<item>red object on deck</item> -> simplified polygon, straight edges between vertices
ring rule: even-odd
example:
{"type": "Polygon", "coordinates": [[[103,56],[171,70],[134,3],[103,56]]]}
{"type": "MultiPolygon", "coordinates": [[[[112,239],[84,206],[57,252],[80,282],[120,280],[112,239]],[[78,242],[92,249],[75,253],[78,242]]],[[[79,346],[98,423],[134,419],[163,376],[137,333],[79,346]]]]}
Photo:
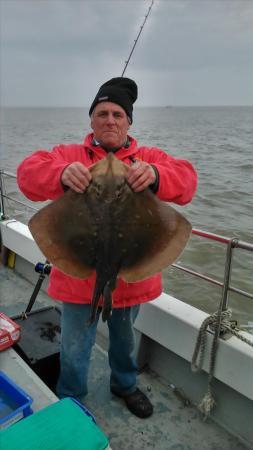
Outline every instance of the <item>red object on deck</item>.
{"type": "Polygon", "coordinates": [[[0,351],[1,351],[11,346],[19,340],[21,335],[21,330],[20,326],[7,316],[4,313],[0,312],[0,351]]]}

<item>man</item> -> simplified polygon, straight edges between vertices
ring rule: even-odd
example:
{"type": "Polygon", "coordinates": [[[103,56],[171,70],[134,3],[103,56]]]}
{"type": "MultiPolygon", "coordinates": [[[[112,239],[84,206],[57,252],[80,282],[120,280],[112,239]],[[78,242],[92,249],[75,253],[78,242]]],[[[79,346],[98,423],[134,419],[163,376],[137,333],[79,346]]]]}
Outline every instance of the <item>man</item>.
{"type": "MultiPolygon", "coordinates": [[[[101,86],[89,110],[93,132],[87,135],[83,144],[58,145],[50,152],[39,150],[24,160],[18,168],[18,182],[21,190],[30,200],[39,201],[58,198],[68,188],[82,194],[93,180],[88,167],[105,157],[107,152],[112,151],[118,159],[129,165],[127,181],[135,193],[149,188],[162,200],[182,205],[191,201],[197,186],[197,175],[189,161],[176,159],[157,148],[138,147],[136,141],[127,133],[132,122],[133,104],[137,98],[137,87],[134,81],[127,78],[120,77],[111,79],[101,86]]],[[[57,386],[58,397],[72,396],[81,399],[87,394],[87,378],[91,351],[95,341],[97,324],[101,310],[99,307],[95,322],[91,326],[87,325],[90,314],[90,305],[95,280],[94,276],[84,280],[73,278],[61,272],[55,266],[51,272],[48,292],[51,297],[62,302],[61,370],[57,386]]],[[[140,304],[158,297],[162,289],[160,273],[146,280],[128,284],[119,278],[113,296],[113,310],[108,322],[110,344],[108,354],[111,371],[110,388],[115,395],[123,398],[129,410],[138,417],[149,417],[153,411],[153,407],[148,398],[136,386],[137,365],[134,354],[135,346],[133,324],[139,311],[140,304]]]]}

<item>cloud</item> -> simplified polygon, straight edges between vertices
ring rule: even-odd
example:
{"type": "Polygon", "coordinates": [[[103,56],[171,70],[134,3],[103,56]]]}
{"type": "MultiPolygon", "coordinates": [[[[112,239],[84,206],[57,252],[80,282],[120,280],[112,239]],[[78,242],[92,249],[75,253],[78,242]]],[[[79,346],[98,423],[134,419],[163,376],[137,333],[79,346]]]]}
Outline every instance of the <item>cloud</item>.
{"type": "MultiPolygon", "coordinates": [[[[1,105],[63,106],[67,105],[88,106],[97,92],[99,85],[107,79],[121,74],[151,1],[143,0],[1,0],[1,105]]],[[[253,94],[251,86],[253,77],[252,43],[253,39],[253,2],[245,0],[155,0],[154,6],[143,30],[125,75],[136,79],[144,96],[139,99],[139,104],[211,104],[253,104],[253,94]]]]}

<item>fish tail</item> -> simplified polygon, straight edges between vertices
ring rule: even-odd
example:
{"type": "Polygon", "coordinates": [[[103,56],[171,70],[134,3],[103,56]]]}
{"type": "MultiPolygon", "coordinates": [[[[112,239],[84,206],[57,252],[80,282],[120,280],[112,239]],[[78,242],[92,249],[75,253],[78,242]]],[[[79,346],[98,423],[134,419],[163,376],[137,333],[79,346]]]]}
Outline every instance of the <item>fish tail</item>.
{"type": "Polygon", "coordinates": [[[107,282],[104,288],[103,293],[103,303],[102,318],[103,322],[104,322],[109,319],[110,316],[112,311],[112,292],[115,288],[116,284],[116,280],[117,276],[115,276],[107,282]]]}
{"type": "Polygon", "coordinates": [[[110,316],[112,311],[112,293],[111,288],[109,285],[109,283],[107,283],[104,289],[103,294],[103,303],[102,318],[103,322],[104,322],[109,319],[110,316]]]}
{"type": "Polygon", "coordinates": [[[100,297],[102,294],[103,293],[106,282],[102,279],[97,277],[96,280],[95,286],[91,303],[91,311],[90,318],[88,322],[89,326],[90,325],[95,321],[100,297]]]}
{"type": "Polygon", "coordinates": [[[93,295],[91,303],[91,312],[89,322],[88,322],[90,326],[94,322],[96,318],[99,300],[102,294],[103,296],[103,301],[102,320],[105,322],[110,316],[112,309],[112,292],[115,288],[116,284],[117,274],[110,277],[109,281],[108,278],[97,274],[93,295]]]}

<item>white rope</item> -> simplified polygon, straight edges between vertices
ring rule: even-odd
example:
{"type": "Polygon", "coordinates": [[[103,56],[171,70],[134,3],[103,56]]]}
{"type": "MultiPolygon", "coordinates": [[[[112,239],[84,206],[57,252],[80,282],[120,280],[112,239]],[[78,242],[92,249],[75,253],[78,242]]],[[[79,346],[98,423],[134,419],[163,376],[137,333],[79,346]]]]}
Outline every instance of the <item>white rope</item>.
{"type": "Polygon", "coordinates": [[[216,403],[212,393],[211,383],[213,379],[218,345],[219,338],[220,334],[224,334],[225,332],[229,332],[253,348],[253,342],[240,334],[238,327],[236,330],[235,324],[231,321],[232,311],[228,309],[224,311],[219,311],[207,317],[203,322],[200,327],[192,359],[191,367],[193,372],[197,372],[201,370],[203,365],[206,347],[207,330],[208,326],[214,330],[214,334],[211,351],[208,378],[208,385],[207,392],[198,407],[203,414],[205,419],[208,417],[212,409],[216,403]]]}

